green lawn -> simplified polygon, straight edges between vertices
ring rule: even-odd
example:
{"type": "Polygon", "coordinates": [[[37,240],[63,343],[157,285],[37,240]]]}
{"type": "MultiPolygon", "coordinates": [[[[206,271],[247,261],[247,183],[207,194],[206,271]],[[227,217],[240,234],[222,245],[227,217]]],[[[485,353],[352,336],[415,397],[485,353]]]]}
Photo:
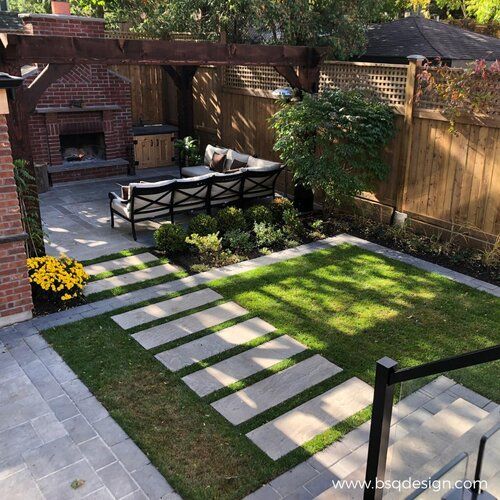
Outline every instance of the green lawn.
{"type": "MultiPolygon", "coordinates": [[[[172,375],[152,356],[166,347],[147,352],[128,335],[136,330],[125,332],[106,315],[49,330],[44,335],[184,498],[241,498],[275,476],[342,436],[346,432],[369,418],[369,409],[361,412],[274,463],[247,439],[243,433],[354,375],[373,384],[375,361],[384,355],[391,356],[404,367],[500,343],[500,300],[442,278],[350,246],[341,246],[259,269],[209,284],[227,299],[233,299],[250,311],[250,316],[259,316],[277,327],[277,333],[287,333],[310,347],[310,351],[207,398],[201,400],[179,380],[195,366],[172,375]],[[208,403],[230,391],[236,390],[314,353],[320,353],[344,369],[342,373],[314,387],[305,393],[235,428],[211,408],[208,403]]],[[[452,376],[491,399],[500,400],[500,363],[456,372],[452,376]]],[[[237,348],[202,364],[210,364],[244,348],[237,348]]],[[[204,335],[217,329],[209,329],[199,335],[204,335]]]]}

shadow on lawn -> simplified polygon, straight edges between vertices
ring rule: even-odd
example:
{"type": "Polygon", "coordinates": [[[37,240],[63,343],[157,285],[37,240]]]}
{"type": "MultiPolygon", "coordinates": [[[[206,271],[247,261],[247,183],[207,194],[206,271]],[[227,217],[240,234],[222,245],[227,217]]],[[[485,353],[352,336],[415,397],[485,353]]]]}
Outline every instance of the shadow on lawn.
{"type": "MultiPolygon", "coordinates": [[[[402,368],[493,345],[500,343],[498,299],[443,278],[377,255],[369,254],[355,247],[341,246],[294,261],[290,261],[215,283],[213,287],[227,299],[232,299],[275,326],[283,333],[289,334],[340,366],[352,376],[357,376],[373,385],[376,360],[384,356],[393,357],[402,368]]],[[[458,374],[458,378],[471,388],[493,399],[500,397],[496,376],[500,375],[500,367],[497,363],[482,366],[458,374]]]]}

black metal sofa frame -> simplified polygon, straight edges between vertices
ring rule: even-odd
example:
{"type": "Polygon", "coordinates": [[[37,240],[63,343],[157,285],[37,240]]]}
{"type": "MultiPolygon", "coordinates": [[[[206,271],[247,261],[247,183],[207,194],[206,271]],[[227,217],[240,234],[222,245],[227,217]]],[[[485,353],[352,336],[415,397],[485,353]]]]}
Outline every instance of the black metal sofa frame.
{"type": "Polygon", "coordinates": [[[284,165],[272,170],[264,169],[247,170],[233,174],[216,174],[200,178],[178,179],[166,185],[156,186],[146,183],[144,187],[137,185],[132,188],[128,200],[121,199],[114,191],[108,194],[110,207],[111,225],[113,229],[115,214],[131,223],[133,239],[137,240],[135,224],[146,220],[170,217],[172,223],[175,215],[180,213],[203,209],[210,215],[214,206],[224,205],[233,203],[239,206],[243,206],[246,200],[271,196],[276,197],[275,185],[284,165]],[[113,205],[118,203],[122,207],[122,211],[117,211],[113,205]]]}

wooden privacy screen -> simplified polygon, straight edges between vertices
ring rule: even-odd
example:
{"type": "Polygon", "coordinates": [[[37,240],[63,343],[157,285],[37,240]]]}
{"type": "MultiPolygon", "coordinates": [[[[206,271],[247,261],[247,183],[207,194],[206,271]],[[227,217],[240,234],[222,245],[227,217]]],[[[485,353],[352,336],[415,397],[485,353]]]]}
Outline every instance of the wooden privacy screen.
{"type": "MultiPolygon", "coordinates": [[[[361,87],[371,90],[395,109],[397,133],[384,155],[391,168],[390,176],[370,193],[364,193],[359,202],[373,204],[388,218],[401,196],[402,209],[410,214],[414,221],[447,230],[467,227],[479,240],[491,239],[500,233],[500,121],[495,116],[482,125],[469,120],[457,124],[456,135],[450,134],[447,122],[438,110],[438,103],[418,102],[414,109],[410,128],[404,126],[404,107],[407,85],[407,66],[363,63],[336,62],[322,64],[320,76],[320,89],[361,87]],[[411,149],[408,163],[405,152],[408,130],[411,130],[411,149]],[[407,183],[402,197],[402,188],[405,168],[407,168],[407,183]]],[[[266,158],[277,158],[273,148],[273,133],[269,130],[268,119],[277,108],[275,101],[270,98],[271,91],[287,83],[273,68],[231,66],[226,68],[203,67],[198,70],[193,83],[195,128],[203,147],[208,141],[266,158]]],[[[119,71],[132,79],[134,121],[141,115],[146,122],[164,121],[175,123],[176,109],[175,88],[159,68],[143,67],[124,72],[120,66],[119,71]]],[[[289,172],[280,179],[279,189],[290,192],[291,180],[289,172]]]]}

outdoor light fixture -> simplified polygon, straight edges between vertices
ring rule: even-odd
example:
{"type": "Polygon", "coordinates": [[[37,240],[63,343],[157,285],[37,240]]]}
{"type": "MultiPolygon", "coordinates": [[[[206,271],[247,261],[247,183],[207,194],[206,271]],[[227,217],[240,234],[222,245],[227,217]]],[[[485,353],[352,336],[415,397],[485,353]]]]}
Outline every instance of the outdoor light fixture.
{"type": "Polygon", "coordinates": [[[281,87],[283,88],[278,88],[273,91],[272,92],[272,96],[277,99],[290,100],[293,96],[293,90],[289,87],[281,87]]]}

